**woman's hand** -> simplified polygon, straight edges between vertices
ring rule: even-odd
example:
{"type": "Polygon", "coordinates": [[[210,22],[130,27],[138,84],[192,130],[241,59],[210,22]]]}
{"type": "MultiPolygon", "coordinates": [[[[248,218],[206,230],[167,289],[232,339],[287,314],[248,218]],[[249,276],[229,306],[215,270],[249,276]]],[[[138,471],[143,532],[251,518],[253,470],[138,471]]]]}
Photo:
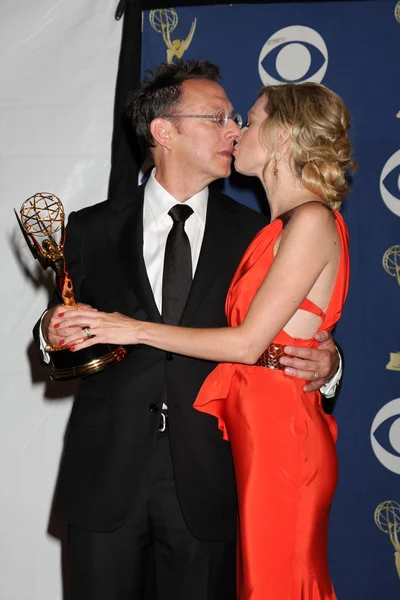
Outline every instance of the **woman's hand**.
{"type": "Polygon", "coordinates": [[[79,309],[83,309],[90,310],[97,313],[97,310],[86,304],[78,303],[77,306],[72,306],[58,305],[48,310],[43,316],[41,326],[42,334],[46,342],[51,346],[56,347],[60,345],[60,341],[64,341],[68,334],[70,336],[75,333],[80,333],[80,337],[87,337],[82,332],[82,328],[73,328],[63,331],[61,336],[59,332],[59,325],[60,319],[58,315],[62,313],[65,315],[79,309]]]}
{"type": "Polygon", "coordinates": [[[71,311],[63,311],[58,313],[58,322],[53,326],[57,328],[60,336],[63,331],[67,333],[60,343],[60,344],[70,348],[73,352],[97,344],[101,344],[130,345],[138,343],[137,333],[139,321],[116,312],[110,313],[78,308],[71,311]],[[80,327],[79,333],[67,334],[73,327],[80,327]]]}

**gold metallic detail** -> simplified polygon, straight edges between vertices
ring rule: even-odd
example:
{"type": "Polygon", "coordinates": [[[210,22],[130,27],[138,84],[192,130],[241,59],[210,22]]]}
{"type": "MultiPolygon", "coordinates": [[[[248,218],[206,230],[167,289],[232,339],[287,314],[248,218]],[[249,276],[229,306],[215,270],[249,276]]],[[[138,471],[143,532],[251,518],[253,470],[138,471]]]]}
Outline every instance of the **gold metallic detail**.
{"type": "Polygon", "coordinates": [[[389,362],[386,366],[386,369],[396,371],[400,371],[400,352],[391,352],[390,354],[390,358],[389,362]]]}
{"type": "Polygon", "coordinates": [[[259,358],[255,364],[255,366],[260,366],[272,369],[284,370],[284,365],[280,365],[279,358],[285,355],[284,350],[284,345],[272,343],[259,358]]]}
{"type": "Polygon", "coordinates": [[[396,5],[394,11],[394,15],[396,20],[400,25],[400,0],[399,0],[396,5]]]}
{"type": "Polygon", "coordinates": [[[178,40],[180,39],[171,40],[171,34],[175,29],[179,22],[177,11],[173,8],[169,8],[165,9],[155,9],[150,11],[149,16],[150,25],[156,32],[162,34],[164,42],[167,47],[167,63],[172,65],[174,57],[181,59],[183,55],[190,45],[193,38],[196,27],[197,19],[195,18],[191,26],[190,32],[185,40],[178,40]]]}
{"type": "MultiPolygon", "coordinates": [[[[388,275],[396,278],[399,286],[400,284],[400,245],[393,245],[386,250],[382,258],[382,265],[385,271],[388,275]]],[[[390,352],[390,359],[386,366],[386,369],[396,371],[400,371],[400,352],[390,352]]],[[[399,15],[400,13],[400,0],[399,1],[399,15]]]]}
{"type": "Polygon", "coordinates": [[[101,371],[107,367],[117,363],[123,360],[127,353],[127,350],[121,346],[115,350],[110,352],[98,359],[95,359],[85,364],[70,367],[62,369],[51,366],[50,378],[55,381],[63,381],[90,375],[101,371]]]}
{"type": "Polygon", "coordinates": [[[400,504],[395,501],[385,501],[378,505],[375,511],[374,516],[375,523],[381,531],[389,535],[390,540],[395,551],[395,563],[398,575],[400,578],[400,543],[399,539],[400,527],[400,504]]]}
{"type": "Polygon", "coordinates": [[[400,245],[395,245],[388,248],[384,254],[382,260],[382,264],[384,269],[387,274],[393,277],[396,277],[399,285],[400,285],[400,245]]]}
{"type": "Polygon", "coordinates": [[[46,352],[54,352],[63,351],[72,347],[73,347],[74,344],[68,345],[63,345],[61,346],[57,345],[53,345],[47,344],[45,347],[46,352]]]}
{"type": "Polygon", "coordinates": [[[65,306],[76,306],[72,282],[66,269],[63,251],[65,240],[65,213],[60,199],[52,193],[42,192],[32,196],[23,203],[20,210],[20,219],[15,209],[14,211],[21,230],[34,258],[38,260],[43,269],[52,268],[56,274],[56,285],[65,306]],[[58,242],[54,237],[57,232],[58,242]]]}
{"type": "MultiPolygon", "coordinates": [[[[63,206],[59,198],[52,193],[42,192],[33,195],[22,204],[20,211],[20,216],[14,211],[23,236],[35,259],[37,259],[44,270],[50,267],[56,273],[56,285],[61,299],[64,305],[73,307],[77,305],[74,296],[73,283],[67,271],[64,254],[65,236],[65,214],[63,206]]],[[[88,355],[80,354],[83,350],[72,354],[69,350],[70,346],[54,346],[48,345],[45,350],[50,352],[50,377],[55,380],[66,380],[97,372],[121,360],[127,353],[127,349],[121,346],[111,352],[108,345],[99,345],[98,358],[79,365],[79,360],[88,355]],[[65,368],[56,367],[53,361],[52,352],[69,352],[62,362],[71,365],[65,368]]],[[[87,338],[92,337],[89,327],[85,327],[83,331],[87,338]]]]}

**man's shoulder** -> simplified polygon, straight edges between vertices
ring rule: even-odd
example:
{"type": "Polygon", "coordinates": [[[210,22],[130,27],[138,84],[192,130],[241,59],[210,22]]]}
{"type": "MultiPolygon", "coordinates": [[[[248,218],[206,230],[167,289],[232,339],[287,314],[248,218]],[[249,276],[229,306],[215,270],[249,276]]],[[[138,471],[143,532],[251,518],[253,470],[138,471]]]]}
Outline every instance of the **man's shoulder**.
{"type": "Polygon", "coordinates": [[[91,205],[82,208],[78,210],[73,212],[73,213],[76,218],[84,220],[91,217],[103,214],[103,213],[108,212],[111,203],[111,199],[107,199],[100,202],[97,202],[91,205]]]}
{"type": "Polygon", "coordinates": [[[213,188],[211,191],[212,196],[212,200],[216,200],[226,209],[233,213],[237,218],[250,226],[258,227],[261,228],[270,222],[266,215],[247,206],[227,195],[213,188]]]}
{"type": "Polygon", "coordinates": [[[135,190],[114,196],[107,199],[82,208],[72,213],[71,214],[74,220],[78,220],[80,222],[86,222],[100,219],[100,220],[109,218],[111,214],[118,212],[126,208],[134,208],[143,196],[143,186],[139,186],[135,190]]]}

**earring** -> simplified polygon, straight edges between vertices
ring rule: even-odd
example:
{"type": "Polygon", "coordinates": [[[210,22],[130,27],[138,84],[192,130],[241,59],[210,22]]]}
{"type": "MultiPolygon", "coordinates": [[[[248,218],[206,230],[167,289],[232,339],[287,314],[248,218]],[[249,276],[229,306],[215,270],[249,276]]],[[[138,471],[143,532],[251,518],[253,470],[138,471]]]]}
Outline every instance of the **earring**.
{"type": "Polygon", "coordinates": [[[278,170],[277,164],[279,159],[279,157],[277,157],[277,153],[274,153],[273,164],[273,172],[274,176],[277,176],[278,170]]]}

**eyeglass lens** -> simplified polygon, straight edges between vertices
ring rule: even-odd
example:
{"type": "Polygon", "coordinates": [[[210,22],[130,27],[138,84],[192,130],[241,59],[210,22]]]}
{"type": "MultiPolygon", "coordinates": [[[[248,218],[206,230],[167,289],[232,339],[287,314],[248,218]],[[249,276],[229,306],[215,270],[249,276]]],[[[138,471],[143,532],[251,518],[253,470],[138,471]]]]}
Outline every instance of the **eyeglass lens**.
{"type": "Polygon", "coordinates": [[[238,113],[235,114],[231,117],[224,111],[220,111],[216,116],[216,122],[218,126],[218,127],[223,128],[225,127],[227,123],[229,118],[232,118],[233,121],[241,128],[243,123],[242,118],[238,113]]]}

